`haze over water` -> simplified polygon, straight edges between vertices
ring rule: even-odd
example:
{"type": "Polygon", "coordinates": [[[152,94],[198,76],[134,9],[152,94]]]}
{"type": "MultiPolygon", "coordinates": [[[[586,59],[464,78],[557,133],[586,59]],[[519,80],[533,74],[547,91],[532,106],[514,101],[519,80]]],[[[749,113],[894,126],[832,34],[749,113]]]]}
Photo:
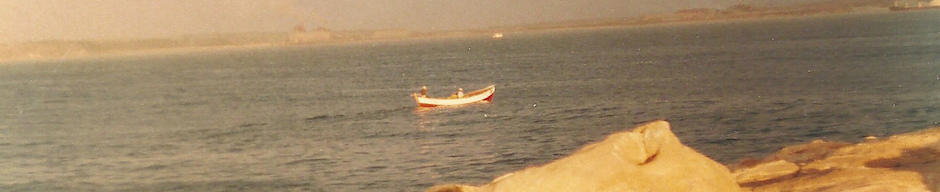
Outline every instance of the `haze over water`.
{"type": "Polygon", "coordinates": [[[0,189],[16,191],[274,191],[302,190],[321,191],[422,191],[433,184],[454,183],[483,184],[503,174],[563,157],[586,144],[652,119],[668,119],[678,137],[687,145],[725,164],[745,158],[762,156],[784,147],[817,139],[855,141],[867,135],[885,136],[935,126],[940,119],[940,31],[938,11],[809,17],[792,19],[761,20],[512,34],[498,40],[487,37],[292,47],[5,64],[0,70],[0,114],[0,189]],[[418,110],[408,94],[427,84],[431,95],[446,95],[460,87],[471,90],[496,84],[495,102],[454,108],[418,110]]]}

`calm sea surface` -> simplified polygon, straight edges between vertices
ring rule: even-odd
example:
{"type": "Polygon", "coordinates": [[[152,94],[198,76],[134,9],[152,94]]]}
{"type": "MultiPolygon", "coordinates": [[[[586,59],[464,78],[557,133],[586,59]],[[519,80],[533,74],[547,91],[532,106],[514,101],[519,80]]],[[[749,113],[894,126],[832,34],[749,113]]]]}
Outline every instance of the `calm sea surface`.
{"type": "Polygon", "coordinates": [[[721,162],[732,163],[746,157],[763,156],[782,147],[818,139],[856,141],[867,135],[884,136],[938,126],[940,107],[940,11],[883,13],[798,18],[511,34],[497,40],[488,37],[289,47],[134,57],[0,64],[0,191],[421,191],[435,184],[454,183],[483,184],[502,174],[563,157],[584,145],[649,120],[668,119],[682,142],[721,162]],[[493,103],[418,111],[409,95],[427,84],[431,95],[448,95],[460,86],[471,91],[494,83],[498,89],[493,103]]]}

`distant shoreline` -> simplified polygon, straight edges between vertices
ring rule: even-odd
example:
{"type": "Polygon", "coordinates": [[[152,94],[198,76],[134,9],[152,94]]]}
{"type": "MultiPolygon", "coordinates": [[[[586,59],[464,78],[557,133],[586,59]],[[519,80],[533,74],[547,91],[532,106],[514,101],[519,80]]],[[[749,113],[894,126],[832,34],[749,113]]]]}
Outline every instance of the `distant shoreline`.
{"type": "Polygon", "coordinates": [[[734,22],[769,19],[795,18],[834,15],[885,13],[890,12],[885,8],[868,7],[868,9],[826,12],[818,12],[791,14],[768,14],[761,12],[757,14],[745,14],[717,17],[706,16],[689,18],[678,14],[645,16],[636,18],[611,21],[603,21],[547,24],[506,27],[498,29],[422,33],[402,31],[378,31],[370,33],[360,32],[329,32],[327,38],[309,42],[289,43],[292,34],[284,33],[255,35],[246,38],[242,35],[234,35],[223,37],[214,36],[177,39],[150,39],[119,41],[55,41],[23,43],[10,45],[0,45],[0,66],[5,65],[63,60],[169,54],[175,54],[245,49],[267,48],[314,45],[327,45],[378,42],[389,42],[415,40],[478,37],[488,37],[495,33],[528,33],[591,29],[616,28],[678,24],[688,24],[722,22],[734,22]]]}
{"type": "Polygon", "coordinates": [[[105,53],[74,55],[35,57],[5,58],[0,59],[0,66],[5,65],[11,65],[27,63],[48,62],[53,61],[76,60],[90,59],[109,58],[139,56],[167,55],[174,54],[208,52],[231,50],[278,47],[282,45],[260,44],[255,44],[253,45],[239,45],[217,46],[187,47],[157,48],[152,49],[122,50],[112,51],[105,53]]]}

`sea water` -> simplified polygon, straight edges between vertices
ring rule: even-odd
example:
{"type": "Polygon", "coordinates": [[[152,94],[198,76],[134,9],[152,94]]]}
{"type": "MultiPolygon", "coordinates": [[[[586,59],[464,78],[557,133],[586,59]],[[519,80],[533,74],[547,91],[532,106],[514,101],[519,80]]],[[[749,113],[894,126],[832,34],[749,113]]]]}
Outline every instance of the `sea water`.
{"type": "Polygon", "coordinates": [[[884,136],[937,126],[940,117],[940,11],[856,14],[778,19],[748,20],[504,34],[505,38],[474,37],[278,47],[210,52],[9,63],[0,66],[0,191],[420,191],[439,183],[483,184],[502,174],[556,160],[591,142],[650,120],[667,119],[683,143],[720,162],[730,164],[747,157],[760,157],[786,146],[816,140],[858,141],[867,135],[884,136]],[[496,84],[494,102],[448,108],[418,109],[410,95],[426,84],[431,96],[445,96],[460,88],[472,90],[496,84]]]}

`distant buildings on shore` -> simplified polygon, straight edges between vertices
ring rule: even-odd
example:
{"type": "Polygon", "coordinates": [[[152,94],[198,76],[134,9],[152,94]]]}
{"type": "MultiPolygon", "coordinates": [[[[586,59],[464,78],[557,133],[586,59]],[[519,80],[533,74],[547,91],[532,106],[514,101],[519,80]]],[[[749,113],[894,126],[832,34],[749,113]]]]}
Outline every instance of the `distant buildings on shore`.
{"type": "Polygon", "coordinates": [[[895,1],[894,5],[890,7],[889,8],[890,11],[914,11],[919,10],[936,9],[940,9],[940,0],[932,0],[934,1],[926,2],[926,3],[922,1],[916,1],[916,6],[912,6],[910,2],[905,2],[895,1]]]}
{"type": "Polygon", "coordinates": [[[314,31],[306,31],[303,25],[298,25],[290,35],[287,40],[288,44],[309,44],[346,41],[367,40],[375,40],[398,39],[410,38],[422,35],[422,34],[416,32],[400,29],[381,30],[371,31],[350,31],[334,32],[322,27],[318,28],[314,31]]]}

